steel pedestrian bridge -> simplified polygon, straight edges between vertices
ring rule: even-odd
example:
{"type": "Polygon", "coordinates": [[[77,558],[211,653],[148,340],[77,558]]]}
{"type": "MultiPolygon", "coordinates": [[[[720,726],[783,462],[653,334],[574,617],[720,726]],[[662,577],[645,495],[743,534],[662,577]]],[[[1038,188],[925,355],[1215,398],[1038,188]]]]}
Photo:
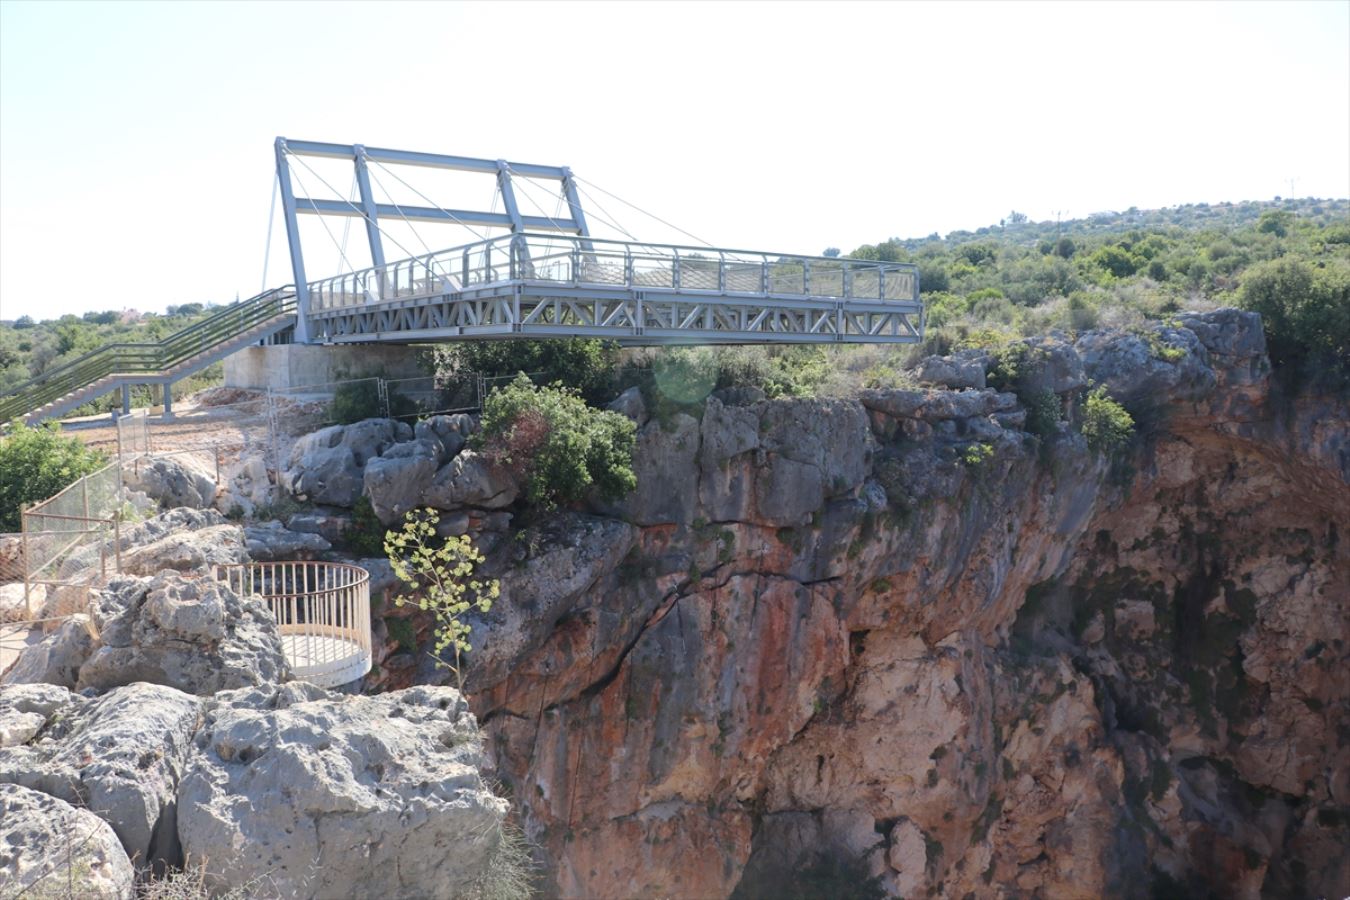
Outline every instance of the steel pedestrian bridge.
{"type": "Polygon", "coordinates": [[[568,168],[279,139],[274,147],[294,283],[236,303],[159,343],[108,345],[52,370],[0,397],[0,420],[53,418],[115,389],[150,383],[164,384],[167,409],[172,382],[259,341],[338,344],[385,342],[398,344],[497,339],[599,337],[626,345],[912,343],[922,340],[925,320],[917,268],[907,264],[599,238],[591,235],[576,178],[568,168]],[[434,204],[416,207],[377,202],[371,181],[380,170],[407,184],[386,165],[425,167],[488,174],[497,179],[493,211],[449,209],[434,204]],[[300,215],[341,216],[363,220],[373,266],[318,280],[308,279],[298,223],[300,215]],[[508,232],[449,249],[386,262],[382,223],[396,218],[404,222],[436,222],[508,232]],[[338,200],[296,195],[302,171],[331,187],[303,158],[349,159],[360,198],[338,200]],[[567,215],[523,215],[513,177],[556,181],[567,215]]]}

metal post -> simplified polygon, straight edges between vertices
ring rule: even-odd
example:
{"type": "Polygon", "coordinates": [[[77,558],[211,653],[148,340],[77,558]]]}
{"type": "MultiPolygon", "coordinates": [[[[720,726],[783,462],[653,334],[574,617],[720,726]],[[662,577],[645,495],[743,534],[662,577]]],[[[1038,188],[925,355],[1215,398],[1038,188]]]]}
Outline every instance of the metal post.
{"type": "Polygon", "coordinates": [[[21,534],[21,554],[24,582],[25,612],[28,619],[34,618],[31,602],[30,556],[28,545],[28,523],[27,516],[29,503],[20,503],[21,534]]]}
{"type": "Polygon", "coordinates": [[[308,343],[310,338],[308,319],[310,303],[296,212],[296,205],[286,155],[286,140],[282,137],[277,137],[275,144],[276,167],[282,196],[284,217],[287,233],[295,286],[297,319],[295,329],[295,343],[308,343]]]}
{"type": "Polygon", "coordinates": [[[163,408],[162,421],[168,422],[173,420],[174,416],[172,408],[172,382],[166,382],[162,385],[163,403],[163,408]]]}
{"type": "Polygon", "coordinates": [[[122,415],[129,415],[131,411],[131,389],[129,384],[124,384],[121,386],[122,408],[122,415]]]}

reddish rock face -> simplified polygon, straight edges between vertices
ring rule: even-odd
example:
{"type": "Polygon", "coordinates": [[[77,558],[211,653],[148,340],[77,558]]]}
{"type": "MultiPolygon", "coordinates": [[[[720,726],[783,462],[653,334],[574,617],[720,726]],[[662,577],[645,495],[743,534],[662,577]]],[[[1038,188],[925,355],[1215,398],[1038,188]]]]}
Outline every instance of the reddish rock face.
{"type": "Polygon", "coordinates": [[[638,496],[596,518],[581,516],[501,571],[504,607],[529,610],[513,619],[495,611],[473,640],[480,650],[468,686],[521,821],[546,864],[549,892],[568,897],[770,897],[807,883],[822,894],[1085,897],[1146,895],[1153,886],[1238,897],[1332,894],[1350,885],[1350,739],[1350,541],[1350,430],[1344,397],[1272,402],[1257,321],[1224,310],[1170,332],[1184,359],[1136,361],[1147,342],[1101,335],[1044,350],[1040,383],[1058,385],[1072,414],[1086,376],[1129,392],[1152,417],[1128,453],[1111,461],[1089,451],[1071,421],[1058,436],[1027,435],[1016,396],[989,391],[874,392],[854,401],[763,401],[730,407],[710,398],[701,419],[642,425],[640,468],[682,498],[638,496]]]}

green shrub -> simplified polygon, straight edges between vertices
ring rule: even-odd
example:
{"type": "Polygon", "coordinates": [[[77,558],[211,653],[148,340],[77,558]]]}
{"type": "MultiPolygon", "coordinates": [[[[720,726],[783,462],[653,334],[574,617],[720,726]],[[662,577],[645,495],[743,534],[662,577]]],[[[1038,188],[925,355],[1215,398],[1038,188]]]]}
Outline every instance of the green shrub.
{"type": "Polygon", "coordinates": [[[1268,338],[1269,355],[1275,364],[1331,365],[1350,369],[1350,262],[1332,258],[1317,267],[1299,259],[1281,258],[1253,267],[1245,276],[1240,291],[1240,302],[1245,308],[1261,313],[1268,338]]]}
{"type": "Polygon", "coordinates": [[[350,520],[343,532],[343,538],[351,552],[367,558],[383,555],[386,528],[375,514],[369,498],[362,495],[353,506],[350,520]]]}
{"type": "Polygon", "coordinates": [[[475,437],[478,446],[497,463],[508,467],[527,479],[527,498],[543,509],[580,500],[592,489],[603,499],[618,499],[637,487],[632,462],[635,440],[635,423],[620,414],[589,407],[573,389],[559,385],[539,387],[522,375],[509,385],[494,392],[484,404],[481,432],[475,437]]]}
{"type": "Polygon", "coordinates": [[[21,506],[51,497],[81,477],[100,468],[107,461],[103,454],[88,448],[77,437],[63,437],[54,423],[33,429],[16,422],[10,434],[0,439],[0,531],[17,531],[21,525],[21,506]]]}
{"type": "Polygon", "coordinates": [[[470,341],[451,345],[436,351],[436,369],[441,374],[479,373],[487,377],[510,377],[522,373],[540,373],[550,382],[560,382],[575,390],[590,403],[603,403],[612,398],[613,379],[620,349],[616,342],[579,338],[568,339],[489,341],[470,341]]]}
{"type": "Polygon", "coordinates": [[[1062,405],[1058,396],[1048,388],[1030,392],[1023,400],[1026,408],[1026,429],[1029,433],[1042,437],[1046,437],[1055,433],[1062,419],[1062,405]]]}
{"type": "Polygon", "coordinates": [[[1100,452],[1110,452],[1124,446],[1134,433],[1134,420],[1122,405],[1109,396],[1105,385],[1100,385],[1087,395],[1084,406],[1082,430],[1091,449],[1100,452]]]}

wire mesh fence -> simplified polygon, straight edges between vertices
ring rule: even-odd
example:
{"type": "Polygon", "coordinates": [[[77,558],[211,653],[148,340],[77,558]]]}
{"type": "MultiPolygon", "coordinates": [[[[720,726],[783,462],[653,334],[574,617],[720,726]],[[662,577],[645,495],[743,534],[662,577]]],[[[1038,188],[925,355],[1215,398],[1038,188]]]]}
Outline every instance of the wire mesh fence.
{"type": "Polygon", "coordinates": [[[56,621],[87,610],[90,590],[102,584],[119,568],[117,559],[123,489],[121,464],[115,461],[79,479],[54,496],[22,511],[21,554],[23,565],[26,621],[38,622],[56,621]]]}
{"type": "Polygon", "coordinates": [[[150,453],[149,419],[147,410],[139,410],[131,414],[118,417],[116,421],[117,455],[122,460],[150,453]]]}

